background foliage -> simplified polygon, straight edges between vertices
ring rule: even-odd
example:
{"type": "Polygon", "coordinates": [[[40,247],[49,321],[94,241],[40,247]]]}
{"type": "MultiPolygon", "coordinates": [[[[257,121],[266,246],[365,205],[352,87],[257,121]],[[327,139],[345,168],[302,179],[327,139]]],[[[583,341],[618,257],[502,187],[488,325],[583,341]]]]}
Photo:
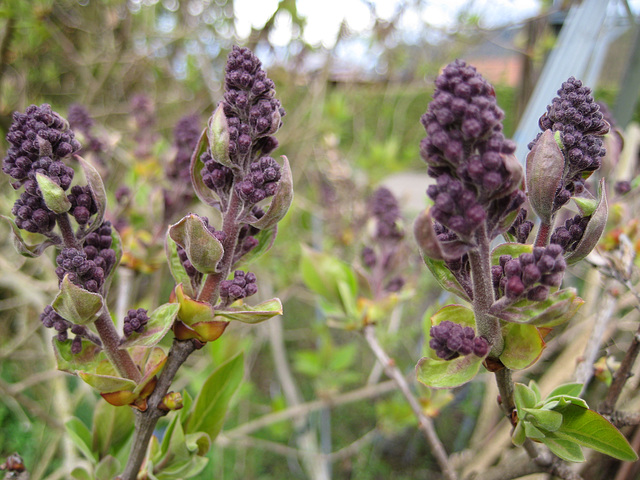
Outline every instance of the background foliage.
{"type": "MultiPolygon", "coordinates": [[[[183,115],[196,113],[203,124],[220,99],[224,60],[234,42],[252,47],[266,62],[286,111],[278,154],[286,154],[293,164],[296,198],[273,249],[251,268],[262,271],[259,296],[264,300],[277,291],[284,304],[285,315],[250,331],[234,325],[220,340],[209,344],[184,367],[175,387],[196,396],[212,369],[244,350],[245,378],[201,478],[324,478],[321,472],[331,472],[334,478],[427,478],[436,468],[408,406],[380,370],[358,332],[330,328],[320,312],[315,296],[304,286],[299,269],[304,244],[356,264],[367,237],[366,198],[377,185],[392,174],[409,171],[425,172],[417,150],[424,131],[419,122],[432,94],[431,82],[439,69],[482,35],[477,18],[463,16],[451,30],[439,32],[444,40],[434,45],[421,38],[410,44],[399,42],[393,22],[379,20],[363,42],[384,52],[378,59],[385,75],[341,77],[335,74],[336,49],[355,38],[345,25],[332,49],[305,44],[301,33],[306,25],[293,0],[282,0],[264,28],[240,39],[235,29],[233,1],[139,1],[11,0],[0,3],[0,133],[5,136],[13,111],[46,102],[64,116],[72,103],[84,104],[95,121],[93,132],[105,146],[93,159],[106,175],[111,220],[125,219],[132,228],[122,230],[126,267],[119,272],[112,300],[116,311],[165,303],[172,285],[163,256],[162,241],[167,222],[162,213],[162,189],[172,190],[164,172],[174,155],[172,129],[183,115]],[[139,150],[143,128],[135,123],[132,99],[145,93],[153,107],[152,122],[145,127],[151,141],[148,150],[139,150]],[[291,18],[294,34],[287,47],[272,47],[268,38],[278,15],[284,12],[291,18]],[[114,192],[123,185],[132,189],[131,202],[118,204],[114,192]],[[320,58],[319,68],[306,67],[308,58],[320,58]]],[[[58,290],[50,254],[28,263],[14,251],[5,222],[0,225],[0,458],[19,451],[31,471],[31,480],[64,478],[69,467],[83,461],[83,454],[67,437],[63,421],[74,415],[90,428],[100,398],[76,378],[54,371],[49,332],[42,328],[38,316],[58,290]]],[[[632,296],[585,267],[566,282],[580,289],[588,304],[582,319],[556,333],[556,340],[535,367],[525,371],[521,382],[534,377],[543,389],[564,379],[566,365],[573,365],[587,343],[590,322],[607,307],[619,330],[605,328],[599,375],[586,394],[596,399],[606,386],[608,369],[621,355],[638,320],[632,296]]],[[[499,419],[491,376],[482,374],[479,380],[451,392],[431,391],[414,384],[426,413],[434,416],[437,429],[448,451],[486,467],[496,460],[509,437],[495,425],[499,419]],[[497,440],[483,447],[490,433],[497,440]]],[[[412,247],[405,266],[406,298],[377,326],[383,344],[410,380],[416,360],[422,355],[430,315],[447,302],[412,247]]],[[[496,84],[498,103],[506,111],[505,134],[514,132],[519,89],[496,84]]],[[[620,206],[614,221],[636,241],[637,229],[629,209],[620,206]]],[[[3,175],[0,181],[0,212],[7,215],[16,196],[3,175]]],[[[614,98],[615,90],[602,88],[595,96],[607,100],[614,98]]],[[[413,212],[407,214],[405,227],[410,231],[413,212]]]]}

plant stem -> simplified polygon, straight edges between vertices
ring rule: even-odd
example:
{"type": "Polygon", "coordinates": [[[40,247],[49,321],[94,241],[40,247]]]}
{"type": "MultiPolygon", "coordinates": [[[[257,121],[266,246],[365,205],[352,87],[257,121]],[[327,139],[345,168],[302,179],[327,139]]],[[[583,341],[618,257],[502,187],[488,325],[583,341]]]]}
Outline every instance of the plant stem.
{"type": "Polygon", "coordinates": [[[504,343],[498,318],[492,316],[489,312],[494,300],[494,295],[491,271],[491,260],[490,243],[484,225],[477,232],[476,239],[478,247],[469,252],[469,257],[473,290],[473,307],[478,335],[482,336],[493,346],[490,355],[497,358],[504,348],[504,343]]]}
{"type": "Polygon", "coordinates": [[[136,411],[135,430],[132,445],[132,449],[123,473],[118,480],[135,480],[146,455],[148,445],[158,420],[168,412],[158,408],[169,388],[178,370],[188,357],[196,348],[195,342],[191,340],[182,341],[175,339],[169,352],[167,361],[158,380],[155,388],[147,401],[147,410],[143,412],[136,411]]]}
{"type": "Polygon", "coordinates": [[[511,373],[511,370],[506,367],[495,372],[496,381],[500,394],[501,402],[501,406],[509,420],[512,412],[515,408],[514,397],[514,386],[511,373]]]}
{"type": "Polygon", "coordinates": [[[405,397],[418,420],[419,426],[426,438],[439,465],[446,478],[450,480],[454,480],[458,477],[449,462],[447,454],[436,432],[432,421],[424,414],[418,401],[413,394],[404,376],[380,344],[375,333],[375,329],[373,325],[366,325],[363,330],[364,336],[373,352],[389,377],[394,380],[400,390],[405,397]]]}
{"type": "Polygon", "coordinates": [[[220,283],[227,278],[233,263],[233,259],[240,229],[240,225],[238,221],[238,217],[242,208],[242,201],[232,186],[232,190],[227,210],[223,215],[223,225],[222,229],[226,235],[223,244],[224,253],[218,265],[217,273],[208,275],[206,280],[198,297],[199,301],[207,302],[213,305],[217,301],[220,283]]]}
{"type": "Polygon", "coordinates": [[[624,357],[620,366],[614,375],[613,380],[610,386],[605,399],[599,408],[599,412],[604,415],[611,415],[624,386],[631,375],[631,370],[640,352],[640,326],[635,334],[631,343],[624,357]]]}
{"type": "Polygon", "coordinates": [[[108,310],[104,308],[94,323],[99,336],[102,342],[102,346],[107,357],[120,375],[137,383],[142,380],[142,376],[139,370],[126,350],[119,349],[120,337],[117,332],[109,314],[108,310]]]}
{"type": "Polygon", "coordinates": [[[548,241],[552,227],[552,224],[541,223],[538,230],[534,246],[539,247],[545,247],[548,241]]]}
{"type": "Polygon", "coordinates": [[[67,213],[63,213],[58,215],[57,216],[57,223],[62,235],[65,247],[70,248],[74,248],[81,251],[81,246],[76,238],[67,213]]]}

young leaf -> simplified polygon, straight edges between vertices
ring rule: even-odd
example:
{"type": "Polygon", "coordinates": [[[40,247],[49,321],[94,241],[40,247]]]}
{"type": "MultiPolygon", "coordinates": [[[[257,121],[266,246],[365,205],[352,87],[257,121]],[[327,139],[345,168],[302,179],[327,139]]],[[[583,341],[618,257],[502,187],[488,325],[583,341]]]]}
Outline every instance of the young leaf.
{"type": "Polygon", "coordinates": [[[106,191],[101,177],[99,173],[89,162],[85,161],[82,157],[75,155],[74,157],[78,160],[82,168],[88,185],[97,207],[97,212],[93,221],[84,232],[84,237],[102,225],[104,214],[106,210],[107,198],[106,191]]]}
{"type": "Polygon", "coordinates": [[[431,273],[441,287],[449,292],[459,296],[465,300],[470,301],[470,297],[451,272],[446,266],[445,260],[435,260],[425,256],[423,259],[426,265],[429,269],[431,273]]]}
{"type": "Polygon", "coordinates": [[[561,427],[563,417],[561,413],[556,411],[532,408],[523,408],[522,410],[526,413],[525,418],[533,423],[540,428],[550,432],[555,432],[561,427]]]}
{"type": "Polygon", "coordinates": [[[531,325],[510,323],[503,326],[504,349],[500,356],[500,360],[506,367],[514,370],[518,370],[526,368],[535,363],[540,356],[544,348],[545,344],[537,328],[531,325]]]}
{"type": "Polygon", "coordinates": [[[515,383],[514,392],[514,402],[516,406],[518,413],[519,418],[524,419],[525,415],[524,408],[534,408],[538,402],[539,398],[534,391],[529,387],[523,384],[519,383],[515,383]]]}
{"type": "Polygon", "coordinates": [[[571,404],[560,410],[563,417],[562,427],[554,433],[559,438],[571,441],[624,461],[638,461],[638,456],[626,439],[609,421],[594,411],[571,404]]]}
{"type": "Polygon", "coordinates": [[[117,449],[124,444],[133,431],[134,414],[132,409],[126,408],[118,408],[106,402],[99,402],[94,412],[92,424],[92,450],[98,454],[99,458],[104,457],[112,448],[117,449]]]}
{"type": "Polygon", "coordinates": [[[151,313],[147,324],[142,332],[134,332],[121,344],[120,348],[127,348],[136,345],[150,347],[155,345],[162,340],[172,326],[177,316],[180,306],[178,303],[167,303],[159,307],[151,313]]]}
{"type": "Polygon", "coordinates": [[[185,250],[186,254],[196,270],[200,272],[208,274],[217,272],[217,266],[224,253],[223,247],[219,240],[208,230],[202,218],[194,214],[189,214],[184,217],[177,223],[169,227],[169,234],[172,239],[185,250]]]}
{"type": "Polygon", "coordinates": [[[261,230],[265,229],[269,229],[275,226],[278,222],[284,218],[290,207],[293,199],[293,180],[289,162],[286,156],[282,156],[284,161],[282,169],[281,178],[278,184],[278,188],[265,214],[256,222],[251,225],[261,230]]]}
{"type": "Polygon", "coordinates": [[[108,455],[101,459],[97,466],[95,470],[95,480],[112,480],[120,471],[121,466],[119,461],[111,455],[108,455]]]}
{"type": "Polygon", "coordinates": [[[50,246],[56,245],[61,242],[55,242],[52,240],[48,239],[38,244],[32,245],[27,244],[23,238],[20,230],[12,218],[0,214],[0,217],[8,222],[11,228],[13,244],[17,252],[25,257],[34,258],[38,257],[50,246]]]}
{"type": "Polygon", "coordinates": [[[342,294],[339,285],[340,281],[345,284],[351,297],[356,297],[358,289],[356,276],[351,266],[326,253],[315,251],[303,246],[301,264],[301,270],[303,279],[308,288],[331,302],[342,306],[343,310],[347,312],[346,308],[342,301],[342,294]]]}
{"type": "Polygon", "coordinates": [[[91,448],[91,444],[92,444],[90,431],[82,421],[76,417],[71,417],[65,424],[65,428],[69,436],[74,443],[85,457],[89,460],[93,462],[97,461],[97,457],[91,448]]]}
{"type": "Polygon", "coordinates": [[[215,317],[223,317],[229,320],[235,320],[251,324],[256,324],[269,319],[276,315],[281,315],[283,312],[282,302],[277,298],[273,298],[254,306],[243,305],[237,309],[221,310],[215,310],[215,317]]]}
{"type": "Polygon", "coordinates": [[[578,397],[582,390],[583,385],[580,383],[569,383],[565,384],[559,386],[554,389],[550,393],[547,397],[547,401],[548,400],[556,396],[567,396],[578,397]]]}
{"type": "Polygon", "coordinates": [[[522,423],[524,428],[526,438],[532,438],[530,439],[540,440],[546,437],[545,433],[544,433],[539,429],[534,426],[531,422],[525,420],[518,423],[522,423]]]}
{"type": "Polygon", "coordinates": [[[604,177],[600,182],[598,190],[598,203],[593,213],[590,217],[587,225],[581,239],[575,249],[565,257],[568,264],[571,265],[586,257],[595,247],[599,241],[607,222],[608,214],[608,208],[604,177]]]}
{"type": "Polygon", "coordinates": [[[492,265],[498,265],[499,263],[500,256],[505,255],[509,255],[514,258],[518,258],[521,254],[526,253],[531,253],[533,250],[533,245],[517,243],[513,243],[504,243],[499,245],[492,251],[491,256],[491,261],[492,265]]]}
{"type": "Polygon", "coordinates": [[[512,436],[512,441],[515,446],[521,446],[525,441],[527,437],[526,432],[524,426],[526,421],[519,421],[513,431],[512,436]]]}
{"type": "Polygon", "coordinates": [[[61,316],[67,320],[77,324],[85,324],[95,320],[98,314],[102,309],[104,305],[102,296],[96,293],[90,292],[74,284],[69,280],[69,276],[66,274],[60,286],[60,290],[52,304],[53,309],[61,316]]]}
{"type": "Polygon", "coordinates": [[[194,297],[195,293],[192,288],[191,279],[185,270],[178,255],[176,242],[171,238],[168,230],[165,239],[165,251],[170,271],[177,285],[182,284],[185,293],[190,297],[194,297]]]}
{"type": "Polygon", "coordinates": [[[214,206],[219,205],[220,201],[216,194],[204,184],[202,177],[202,169],[204,168],[204,164],[200,158],[203,153],[205,153],[208,145],[207,138],[207,129],[204,129],[196,146],[191,157],[190,166],[191,181],[197,196],[204,203],[210,206],[214,206]]]}
{"type": "Polygon", "coordinates": [[[202,387],[195,401],[195,405],[191,414],[185,432],[194,433],[201,431],[207,433],[212,441],[216,438],[222,427],[229,403],[233,395],[240,386],[244,372],[244,354],[239,353],[213,371],[202,387]]]}
{"type": "Polygon", "coordinates": [[[36,178],[38,186],[41,192],[46,205],[50,210],[57,214],[61,214],[67,212],[71,207],[71,203],[68,199],[64,190],[57,184],[47,176],[40,173],[36,173],[36,178]]]}
{"type": "Polygon", "coordinates": [[[417,379],[423,384],[432,388],[452,388],[463,384],[471,380],[478,372],[483,360],[483,358],[472,355],[461,356],[448,361],[423,357],[416,366],[416,371],[417,379]]]}
{"type": "Polygon", "coordinates": [[[559,438],[554,434],[550,434],[539,440],[548,447],[550,451],[560,458],[566,461],[578,463],[585,461],[580,445],[569,440],[559,438]]]}

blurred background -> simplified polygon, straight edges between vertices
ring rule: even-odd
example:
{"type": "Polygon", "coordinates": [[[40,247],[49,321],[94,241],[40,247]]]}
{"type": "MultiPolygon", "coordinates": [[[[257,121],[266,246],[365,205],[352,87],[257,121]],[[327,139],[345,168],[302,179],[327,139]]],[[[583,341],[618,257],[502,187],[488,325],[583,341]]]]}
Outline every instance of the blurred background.
{"type": "MultiPolygon", "coordinates": [[[[250,267],[258,274],[261,298],[278,295],[285,303],[285,316],[251,330],[235,326],[190,361],[176,385],[196,393],[211,367],[243,349],[246,353],[246,379],[201,478],[358,478],[428,478],[436,470],[408,406],[382,373],[357,332],[330,327],[298,272],[302,244],[357,265],[371,232],[367,199],[378,185],[386,185],[399,197],[408,233],[416,212],[426,205],[426,169],[419,155],[419,143],[425,132],[419,120],[428,107],[437,73],[455,58],[464,58],[494,85],[499,106],[505,111],[504,133],[518,142],[521,162],[537,130],[537,120],[562,84],[572,74],[594,89],[594,97],[608,105],[621,130],[640,118],[637,102],[640,83],[640,0],[449,0],[127,0],[1,0],[0,5],[0,134],[4,139],[14,112],[46,102],[69,120],[83,145],[83,156],[90,158],[103,174],[109,194],[108,218],[118,227],[125,246],[124,262],[112,289],[112,312],[165,303],[173,285],[165,264],[163,242],[166,226],[190,211],[201,211],[181,173],[179,156],[184,150],[177,124],[187,116],[198,133],[222,96],[225,58],[234,43],[251,48],[262,61],[287,112],[275,155],[287,155],[292,165],[296,197],[272,250],[250,267]]],[[[89,426],[99,397],[74,378],[55,371],[49,333],[37,318],[58,290],[50,254],[28,262],[14,251],[8,225],[0,223],[0,458],[19,451],[32,473],[31,480],[62,478],[83,457],[64,433],[64,420],[74,415],[89,426]]],[[[409,378],[423,348],[427,316],[446,301],[415,252],[405,258],[403,294],[380,327],[385,346],[409,378]]],[[[450,452],[476,451],[490,429],[495,397],[488,382],[478,381],[451,393],[415,388],[450,452]]],[[[0,214],[9,215],[16,197],[5,175],[0,180],[0,214]]],[[[409,232],[405,241],[414,252],[409,232]]],[[[1,142],[2,158],[8,143],[1,142]]]]}

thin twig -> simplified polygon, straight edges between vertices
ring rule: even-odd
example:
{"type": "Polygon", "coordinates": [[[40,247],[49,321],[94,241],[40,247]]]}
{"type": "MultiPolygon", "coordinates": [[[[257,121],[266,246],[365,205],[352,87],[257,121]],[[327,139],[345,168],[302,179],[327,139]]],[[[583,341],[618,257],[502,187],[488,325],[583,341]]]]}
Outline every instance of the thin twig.
{"type": "Polygon", "coordinates": [[[625,385],[631,374],[631,370],[640,352],[640,326],[635,334],[631,343],[624,357],[620,366],[613,376],[613,380],[610,386],[605,399],[599,408],[599,412],[604,415],[610,415],[613,411],[620,395],[625,385]]]}
{"type": "Polygon", "coordinates": [[[379,343],[375,333],[375,327],[372,325],[366,325],[363,331],[364,336],[378,360],[383,366],[387,375],[395,381],[398,387],[406,399],[417,418],[419,426],[431,448],[432,451],[446,478],[450,480],[454,480],[458,477],[449,462],[448,456],[436,432],[432,421],[424,413],[418,401],[413,394],[405,378],[393,361],[379,343]]]}

